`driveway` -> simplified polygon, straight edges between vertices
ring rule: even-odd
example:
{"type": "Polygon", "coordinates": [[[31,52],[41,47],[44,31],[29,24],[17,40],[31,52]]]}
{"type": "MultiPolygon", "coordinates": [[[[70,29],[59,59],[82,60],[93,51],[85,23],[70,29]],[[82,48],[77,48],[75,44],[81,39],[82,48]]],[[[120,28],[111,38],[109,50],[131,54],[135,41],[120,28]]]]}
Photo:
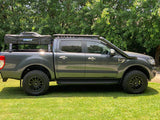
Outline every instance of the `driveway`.
{"type": "Polygon", "coordinates": [[[154,78],[150,81],[153,82],[160,83],[160,73],[157,73],[155,78],[154,78]]]}

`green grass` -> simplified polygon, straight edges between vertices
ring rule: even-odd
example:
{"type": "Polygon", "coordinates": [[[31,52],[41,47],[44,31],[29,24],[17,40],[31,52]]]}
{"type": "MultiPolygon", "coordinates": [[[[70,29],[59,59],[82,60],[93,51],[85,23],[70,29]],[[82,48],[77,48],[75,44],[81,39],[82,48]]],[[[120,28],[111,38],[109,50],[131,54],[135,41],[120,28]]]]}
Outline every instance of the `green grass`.
{"type": "Polygon", "coordinates": [[[149,83],[149,86],[145,93],[141,94],[129,94],[125,93],[117,86],[110,85],[108,86],[56,86],[52,84],[49,91],[46,95],[38,96],[29,96],[24,93],[22,88],[19,88],[19,81],[9,79],[8,82],[4,83],[0,81],[0,119],[3,120],[62,120],[104,120],[109,119],[120,120],[118,119],[125,120],[131,119],[134,120],[156,120],[160,119],[160,84],[156,83],[149,83]]]}

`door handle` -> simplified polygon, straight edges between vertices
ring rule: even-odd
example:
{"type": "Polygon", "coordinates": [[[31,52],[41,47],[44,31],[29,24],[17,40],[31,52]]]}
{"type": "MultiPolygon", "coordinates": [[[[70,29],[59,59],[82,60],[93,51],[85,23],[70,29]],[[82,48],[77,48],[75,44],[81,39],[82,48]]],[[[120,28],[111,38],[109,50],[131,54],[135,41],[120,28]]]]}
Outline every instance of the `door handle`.
{"type": "Polygon", "coordinates": [[[88,60],[92,60],[93,61],[97,59],[94,57],[88,57],[88,60]]]}
{"type": "Polygon", "coordinates": [[[59,58],[64,60],[69,57],[64,56],[61,56],[59,58]]]}

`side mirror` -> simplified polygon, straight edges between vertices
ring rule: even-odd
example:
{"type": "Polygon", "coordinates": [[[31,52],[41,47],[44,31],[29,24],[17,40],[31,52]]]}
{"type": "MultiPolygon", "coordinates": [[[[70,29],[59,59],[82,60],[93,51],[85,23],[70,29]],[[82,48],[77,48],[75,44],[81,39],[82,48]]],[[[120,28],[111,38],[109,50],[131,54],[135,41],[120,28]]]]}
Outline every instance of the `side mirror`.
{"type": "Polygon", "coordinates": [[[116,53],[114,49],[110,49],[110,56],[114,56],[116,53]]]}

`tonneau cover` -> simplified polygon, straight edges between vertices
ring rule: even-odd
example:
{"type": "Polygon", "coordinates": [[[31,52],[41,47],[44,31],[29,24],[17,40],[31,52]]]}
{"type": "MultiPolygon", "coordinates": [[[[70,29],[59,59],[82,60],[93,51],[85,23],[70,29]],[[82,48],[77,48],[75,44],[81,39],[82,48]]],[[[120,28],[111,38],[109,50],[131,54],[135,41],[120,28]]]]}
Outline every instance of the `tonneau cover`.
{"type": "Polygon", "coordinates": [[[50,36],[52,35],[41,35],[35,32],[23,32],[18,35],[16,34],[6,34],[4,38],[5,44],[37,44],[41,45],[39,44],[45,44],[43,45],[47,44],[51,44],[52,37],[50,36]]]}

